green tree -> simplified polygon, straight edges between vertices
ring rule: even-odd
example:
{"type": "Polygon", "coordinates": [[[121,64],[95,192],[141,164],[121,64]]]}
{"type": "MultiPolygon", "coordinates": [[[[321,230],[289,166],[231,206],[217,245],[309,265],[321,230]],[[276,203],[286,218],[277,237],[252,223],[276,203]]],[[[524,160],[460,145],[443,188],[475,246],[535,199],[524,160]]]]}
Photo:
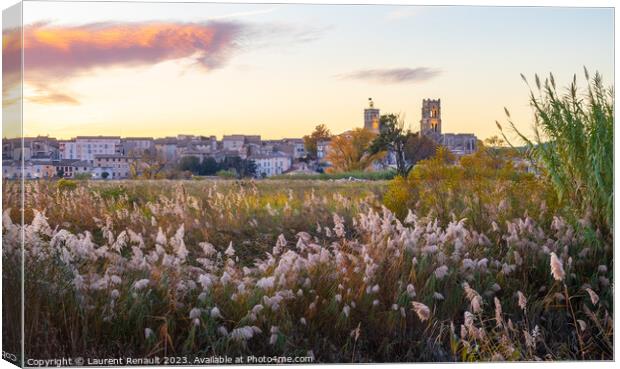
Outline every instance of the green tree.
{"type": "Polygon", "coordinates": [[[217,173],[220,168],[219,164],[217,162],[214,158],[210,157],[206,157],[203,161],[201,165],[200,172],[201,175],[213,175],[217,173]]]}
{"type": "Polygon", "coordinates": [[[303,137],[305,148],[309,156],[313,158],[317,158],[317,143],[318,141],[330,139],[332,135],[330,131],[324,124],[321,124],[316,126],[314,131],[309,135],[303,137]]]}
{"type": "Polygon", "coordinates": [[[419,161],[428,159],[434,156],[438,148],[438,144],[430,138],[418,132],[414,134],[410,134],[407,138],[404,149],[405,157],[411,167],[415,166],[419,161]]]}
{"type": "Polygon", "coordinates": [[[192,173],[193,174],[199,174],[201,167],[201,163],[199,158],[195,156],[182,157],[179,163],[179,169],[182,171],[188,171],[192,173]]]}
{"type": "Polygon", "coordinates": [[[237,155],[233,157],[227,157],[223,162],[221,168],[223,170],[231,170],[235,172],[238,178],[251,177],[256,176],[256,165],[253,160],[243,159],[237,155]]]}
{"type": "Polygon", "coordinates": [[[405,155],[405,148],[410,132],[404,130],[404,121],[399,115],[391,114],[380,116],[380,134],[375,138],[370,147],[369,152],[372,154],[376,154],[383,151],[389,151],[393,152],[396,158],[397,171],[398,175],[405,177],[413,165],[407,163],[405,155]]]}

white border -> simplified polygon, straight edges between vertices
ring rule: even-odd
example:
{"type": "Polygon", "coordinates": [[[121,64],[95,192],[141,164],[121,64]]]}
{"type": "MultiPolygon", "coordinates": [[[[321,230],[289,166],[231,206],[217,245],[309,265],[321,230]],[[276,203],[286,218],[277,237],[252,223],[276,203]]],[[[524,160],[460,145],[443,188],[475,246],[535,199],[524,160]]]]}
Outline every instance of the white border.
{"type": "MultiPolygon", "coordinates": [[[[226,0],[213,1],[211,2],[228,3],[259,3],[324,4],[367,4],[390,5],[438,5],[449,6],[453,5],[486,6],[502,6],[567,7],[609,7],[614,8],[614,20],[616,13],[616,2],[612,0],[507,0],[503,1],[493,0],[455,0],[445,1],[423,0],[395,0],[391,1],[379,0],[316,0],[312,1],[294,0],[279,1],[239,0],[234,1],[226,0]]],[[[575,361],[571,362],[521,363],[480,363],[420,364],[386,364],[372,365],[372,367],[385,368],[396,368],[415,365],[420,368],[431,368],[435,366],[470,367],[497,365],[507,369],[525,366],[532,368],[549,367],[577,367],[581,365],[600,367],[615,367],[615,362],[588,362],[575,361]]],[[[614,86],[618,86],[617,61],[617,51],[618,29],[614,27],[614,86]]],[[[619,141],[614,129],[614,174],[619,169],[618,159],[619,155],[616,149],[619,141]]],[[[145,1],[137,0],[131,2],[173,2],[177,3],[200,2],[210,2],[208,1],[156,0],[145,1]]],[[[2,10],[18,2],[13,0],[0,0],[2,10]]],[[[616,333],[614,339],[614,361],[617,357],[618,345],[618,334],[616,333]]],[[[15,367],[4,360],[0,360],[0,369],[15,367]]],[[[615,332],[617,332],[618,322],[616,304],[614,304],[614,318],[616,322],[615,332]]],[[[614,245],[619,245],[620,237],[616,231],[614,238],[614,245]]],[[[325,364],[320,367],[330,368],[339,366],[332,364],[325,364]]],[[[614,275],[618,275],[618,264],[614,263],[614,275]]],[[[616,210],[620,200],[616,195],[614,204],[616,210]]],[[[103,2],[95,0],[79,0],[85,2],[103,2]]],[[[108,2],[124,2],[121,0],[104,0],[108,2]]],[[[618,189],[617,182],[614,182],[614,193],[618,189]]],[[[247,368],[247,366],[230,366],[237,368],[247,368]]],[[[170,367],[174,368],[189,368],[187,367],[170,367]]],[[[0,333],[0,344],[2,339],[0,333]]],[[[346,364],[350,366],[357,364],[346,364]]],[[[0,321],[0,330],[2,326],[0,321]]]]}

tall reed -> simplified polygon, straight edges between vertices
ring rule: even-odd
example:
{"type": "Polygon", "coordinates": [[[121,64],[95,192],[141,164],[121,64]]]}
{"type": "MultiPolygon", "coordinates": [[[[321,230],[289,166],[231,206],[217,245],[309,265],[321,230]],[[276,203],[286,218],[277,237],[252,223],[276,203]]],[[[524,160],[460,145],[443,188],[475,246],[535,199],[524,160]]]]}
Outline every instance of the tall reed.
{"type": "MultiPolygon", "coordinates": [[[[592,78],[584,67],[584,72],[588,85],[585,91],[578,89],[576,75],[565,92],[559,92],[552,73],[542,84],[538,75],[535,76],[536,94],[524,76],[520,75],[530,88],[530,104],[534,111],[534,137],[530,138],[516,128],[506,108],[508,123],[528,149],[531,158],[541,171],[552,183],[561,202],[565,201],[569,208],[576,210],[578,217],[590,221],[603,233],[611,234],[613,227],[613,158],[614,92],[613,87],[605,87],[601,75],[597,72],[592,78]]],[[[502,130],[505,139],[509,141],[502,130]]],[[[497,123],[501,131],[501,125],[497,123]]]]}

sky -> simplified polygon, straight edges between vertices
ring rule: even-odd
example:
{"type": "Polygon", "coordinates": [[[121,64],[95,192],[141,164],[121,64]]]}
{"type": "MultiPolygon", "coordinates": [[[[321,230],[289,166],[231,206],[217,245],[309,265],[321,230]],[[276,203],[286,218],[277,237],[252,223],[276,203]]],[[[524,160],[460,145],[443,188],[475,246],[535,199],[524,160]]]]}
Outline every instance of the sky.
{"type": "Polygon", "coordinates": [[[336,134],[363,125],[363,111],[371,96],[382,113],[400,113],[411,130],[418,131],[422,98],[441,98],[443,132],[473,133],[482,139],[499,134],[495,121],[506,122],[504,107],[508,108],[518,127],[525,130],[532,125],[532,114],[528,103],[529,89],[520,76],[521,72],[533,82],[535,72],[543,76],[553,72],[557,85],[567,85],[576,72],[583,86],[583,67],[601,72],[607,84],[613,83],[613,10],[608,8],[491,7],[328,5],[35,2],[24,2],[24,134],[70,138],[78,135],[169,136],[180,134],[214,135],[233,134],[259,134],[264,138],[300,137],[311,132],[317,124],[325,124],[336,134]]]}

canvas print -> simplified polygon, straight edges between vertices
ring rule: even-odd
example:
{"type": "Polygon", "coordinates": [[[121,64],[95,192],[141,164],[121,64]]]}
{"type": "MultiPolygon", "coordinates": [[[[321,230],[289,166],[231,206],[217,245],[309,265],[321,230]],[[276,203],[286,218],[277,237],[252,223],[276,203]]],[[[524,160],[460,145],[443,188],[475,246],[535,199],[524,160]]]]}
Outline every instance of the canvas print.
{"type": "Polygon", "coordinates": [[[597,7],[493,7],[471,6],[25,1],[3,11],[2,241],[3,359],[25,367],[84,366],[535,361],[609,361],[614,359],[613,191],[614,81],[614,8],[597,7]]]}

